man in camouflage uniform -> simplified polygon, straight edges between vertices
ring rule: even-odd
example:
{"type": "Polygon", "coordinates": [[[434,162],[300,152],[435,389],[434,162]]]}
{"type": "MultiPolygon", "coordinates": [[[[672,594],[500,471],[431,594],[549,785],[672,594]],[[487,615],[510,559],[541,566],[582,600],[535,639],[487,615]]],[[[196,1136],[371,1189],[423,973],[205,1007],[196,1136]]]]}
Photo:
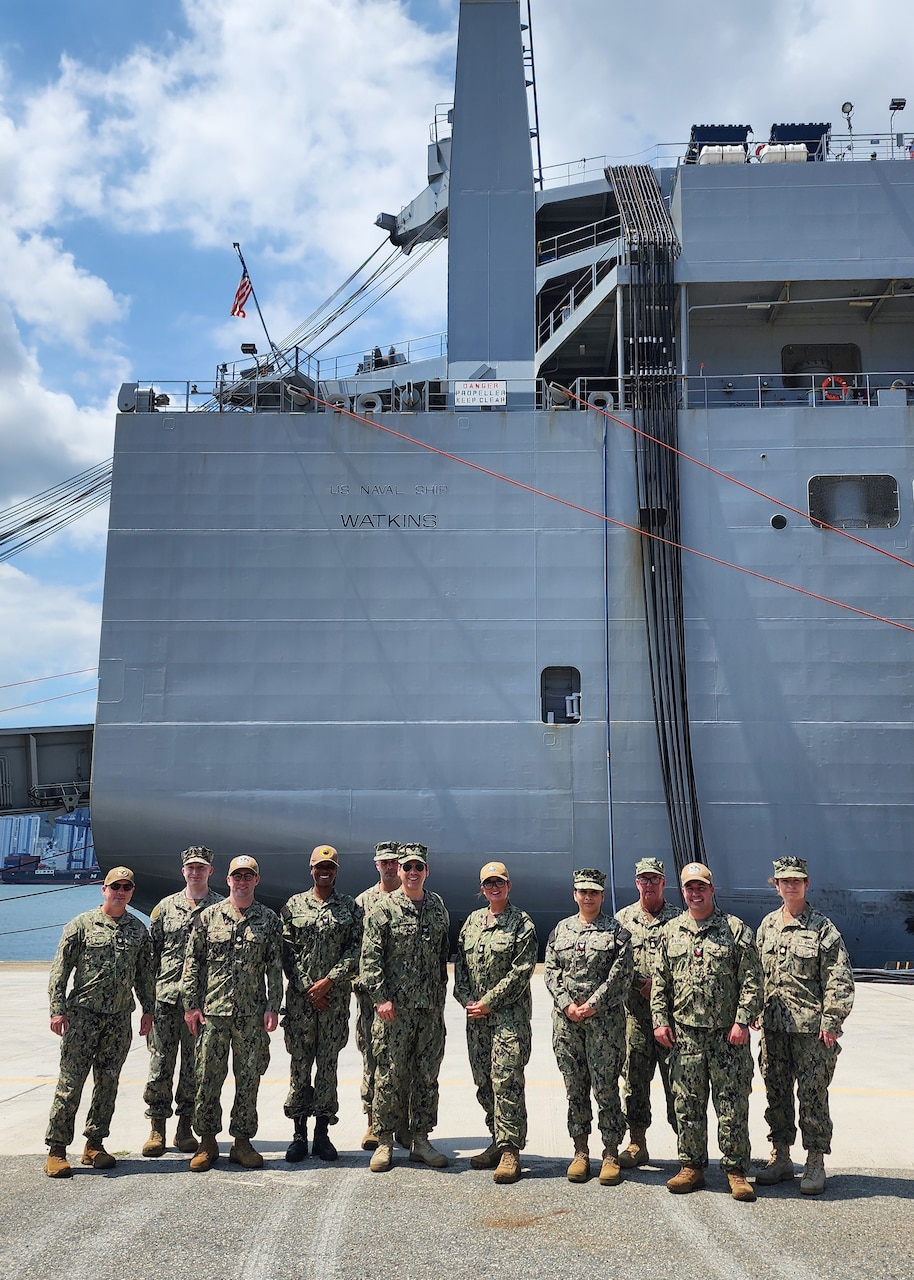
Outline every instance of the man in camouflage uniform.
{"type": "Polygon", "coordinates": [[[597,1119],[603,1142],[603,1157],[599,1177],[603,1186],[613,1186],[622,1181],[617,1148],[625,1129],[619,1094],[619,1079],[625,1055],[625,996],[630,987],[633,963],[630,934],[618,921],[602,912],[606,874],[596,869],[582,869],[573,873],[573,896],[579,913],[560,921],[551,934],[546,948],[545,983],[553,999],[553,1049],[565,1083],[568,1105],[568,1130],[574,1145],[574,1155],[566,1177],[574,1183],[586,1182],[590,1175],[589,1138],[592,1120],[591,1090],[597,1103],[597,1119]]]}
{"type": "Polygon", "coordinates": [[[75,1118],[88,1072],[93,1071],[93,1093],[85,1129],[86,1142],[80,1163],[99,1169],[113,1168],[117,1162],[102,1145],[110,1130],[120,1073],[131,1044],[135,990],[142,1010],[139,1033],[145,1037],[151,1028],[154,992],[151,950],[146,926],[126,909],[136,884],[131,869],[121,866],[109,871],[102,886],[102,906],[77,916],[65,926],[49,977],[50,1029],[62,1038],[60,1070],[45,1140],[49,1150],[44,1172],[55,1179],[72,1176],[65,1149],[74,1137],[75,1118]],[[66,991],[71,973],[74,981],[66,991]]]}
{"type": "Polygon", "coordinates": [[[424,889],[428,872],[427,847],[418,843],[402,845],[398,856],[401,888],[379,900],[365,921],[360,975],[364,988],[374,1001],[373,1049],[376,1065],[372,1117],[378,1144],[369,1166],[374,1173],[391,1168],[395,1129],[410,1133],[410,1159],[440,1169],[448,1164],[447,1157],[432,1146],[427,1137],[437,1122],[439,1072],[445,1045],[444,1003],[446,995],[449,917],[441,897],[424,889]]]}
{"type": "Polygon", "coordinates": [[[679,908],[664,900],[665,882],[664,862],[654,857],[645,857],[635,863],[635,881],[639,896],[638,901],[618,911],[615,917],[631,934],[634,965],[632,980],[626,1000],[626,1039],[625,1084],[623,1096],[625,1116],[630,1138],[629,1146],[619,1154],[621,1168],[631,1168],[647,1163],[649,1158],[645,1133],[651,1124],[650,1084],[658,1065],[665,1094],[668,1121],[675,1133],[676,1122],[669,1076],[668,1053],[654,1038],[650,1004],[653,967],[663,925],[680,914],[679,908]]]}
{"type": "Polygon", "coordinates": [[[832,1129],[827,1092],[840,1050],[838,1039],[854,1001],[854,981],[848,954],[839,932],[829,920],[807,903],[808,873],[806,861],[798,857],[784,857],[774,862],[774,883],[783,906],[764,918],[756,935],[764,977],[764,1006],[759,1020],[762,1030],[760,1064],[768,1100],[766,1114],[772,1150],[767,1166],[757,1174],[756,1183],[769,1185],[795,1177],[790,1149],[796,1137],[795,1085],[802,1141],[808,1155],[800,1190],[807,1195],[820,1194],[826,1187],[824,1156],[830,1152],[832,1129]]]}
{"type": "Polygon", "coordinates": [[[185,889],[161,900],[152,910],[150,930],[156,986],[156,1001],[152,1028],[147,1041],[150,1054],[150,1069],[144,1097],[151,1122],[150,1134],[142,1150],[144,1157],[162,1157],[166,1148],[166,1120],[172,1113],[173,1096],[178,1120],[175,1144],[179,1152],[194,1153],[198,1145],[192,1129],[195,1087],[194,1076],[194,1052],[196,1043],[185,1022],[180,997],[180,986],[188,937],[193,923],[202,910],[220,900],[222,896],[209,889],[208,882],[213,870],[212,851],[199,844],[184,850],[181,856],[185,889]],[[174,1073],[179,1051],[181,1060],[177,1089],[173,1094],[174,1073]]]}
{"type": "MultiPolygon", "coordinates": [[[[374,1004],[369,994],[363,989],[360,976],[352,983],[357,997],[356,1045],[362,1055],[363,1069],[361,1092],[362,1105],[367,1117],[366,1131],[361,1142],[362,1150],[374,1150],[377,1146],[377,1139],[373,1131],[371,1109],[374,1090],[375,1063],[372,1046],[372,1030],[375,1014],[374,1004]]],[[[356,898],[357,905],[362,909],[364,918],[368,916],[377,900],[400,888],[398,854],[401,845],[395,841],[383,841],[376,844],[374,862],[379,878],[377,882],[367,889],[356,898]]]]}
{"type": "Polygon", "coordinates": [[[711,871],[700,862],[685,865],[681,877],[687,910],[664,926],[651,992],[651,1008],[657,1042],[671,1051],[670,1070],[677,1122],[680,1172],[666,1183],[672,1193],[687,1193],[704,1186],[704,1169],[708,1162],[707,1137],[707,1109],[709,1086],[717,1116],[722,1169],[726,1172],[732,1196],[739,1201],[754,1201],[755,1193],[745,1176],[750,1162],[748,1116],[753,1066],[749,1044],[749,1027],[761,1008],[761,968],[752,932],[743,922],[716,909],[711,871]]]}
{"type": "Polygon", "coordinates": [[[471,1071],[492,1140],[487,1150],[470,1159],[476,1169],[495,1168],[494,1182],[515,1183],[521,1176],[519,1153],[526,1145],[527,1129],[524,1071],[531,1054],[532,999],[530,985],[537,958],[537,939],[532,918],[509,901],[511,884],[505,864],[491,861],[481,868],[481,888],[489,906],[471,913],[461,929],[456,954],[454,996],[467,1012],[466,1034],[471,1071]]]}
{"type": "Polygon", "coordinates": [[[194,1127],[200,1136],[199,1148],[189,1163],[192,1171],[207,1171],[218,1158],[217,1136],[222,1126],[221,1090],[228,1071],[228,1054],[231,1047],[236,1093],[230,1119],[230,1132],[234,1138],[228,1159],[246,1168],[261,1168],[264,1159],[250,1144],[258,1125],[256,1104],[260,1081],[269,1063],[269,1034],[276,1030],[283,993],[280,920],[276,914],[255,900],[254,893],[260,878],[256,859],[243,854],[230,862],[227,879],[229,897],[203,910],[192,928],[183,971],[181,987],[187,1025],[194,1036],[199,1036],[195,1059],[195,1100],[194,1127]]]}
{"type": "Polygon", "coordinates": [[[312,851],[310,862],[314,888],[291,898],[281,910],[283,967],[287,978],[286,1010],[283,1022],[286,1046],[291,1060],[291,1083],[284,1110],[294,1123],[293,1139],[286,1152],[286,1161],[298,1163],[308,1155],[307,1120],[312,1114],[316,1117],[312,1151],[320,1160],[333,1161],[338,1153],[329,1136],[327,1127],[338,1122],[337,1059],[348,1038],[351,980],[359,968],[362,911],[351,897],[335,891],[339,855],[334,847],[322,844],[312,851]]]}

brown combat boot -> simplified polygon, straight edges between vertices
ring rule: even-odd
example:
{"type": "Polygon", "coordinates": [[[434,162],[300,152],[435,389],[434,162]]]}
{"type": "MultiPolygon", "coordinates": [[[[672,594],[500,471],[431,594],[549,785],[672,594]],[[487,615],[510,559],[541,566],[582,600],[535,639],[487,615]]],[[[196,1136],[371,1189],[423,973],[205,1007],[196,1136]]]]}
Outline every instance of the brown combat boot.
{"type": "Polygon", "coordinates": [[[369,1167],[372,1172],[385,1172],[391,1168],[392,1163],[394,1140],[393,1132],[385,1131],[377,1134],[377,1144],[371,1158],[369,1167]]]}
{"type": "Polygon", "coordinates": [[[187,1154],[194,1154],[198,1146],[197,1138],[192,1129],[190,1116],[179,1116],[175,1138],[175,1146],[178,1151],[187,1154]]]}
{"type": "Polygon", "coordinates": [[[764,1168],[758,1171],[755,1181],[759,1185],[773,1185],[783,1180],[789,1180],[796,1177],[789,1146],[782,1143],[776,1143],[772,1148],[770,1157],[764,1168]]]}
{"type": "Polygon", "coordinates": [[[87,1139],[81,1159],[82,1165],[92,1167],[96,1169],[110,1169],[116,1167],[116,1159],[106,1151],[101,1141],[87,1139]]]}
{"type": "Polygon", "coordinates": [[[480,1170],[493,1169],[497,1167],[500,1161],[501,1152],[499,1147],[493,1140],[486,1149],[475,1155],[470,1157],[470,1164],[473,1169],[480,1170]]]}
{"type": "Polygon", "coordinates": [[[142,1149],[142,1156],[154,1158],[164,1155],[166,1148],[165,1117],[152,1117],[150,1134],[142,1149]]]}
{"type": "Polygon", "coordinates": [[[590,1169],[588,1135],[584,1134],[573,1135],[574,1149],[574,1156],[566,1171],[566,1175],[569,1181],[576,1183],[584,1183],[589,1179],[590,1169]]]}
{"type": "Polygon", "coordinates": [[[600,1184],[606,1186],[616,1186],[621,1182],[622,1178],[617,1144],[608,1144],[604,1149],[601,1169],[599,1175],[600,1184]]]}
{"type": "Polygon", "coordinates": [[[247,1169],[261,1169],[264,1163],[262,1155],[254,1149],[247,1137],[236,1136],[230,1149],[229,1156],[229,1161],[247,1169]]]}
{"type": "Polygon", "coordinates": [[[499,1163],[493,1175],[493,1182],[500,1184],[508,1184],[515,1183],[521,1178],[521,1168],[518,1148],[513,1146],[503,1146],[501,1152],[499,1163]]]}
{"type": "Polygon", "coordinates": [[[629,1145],[620,1153],[618,1163],[622,1169],[631,1169],[649,1162],[649,1154],[646,1143],[646,1128],[631,1128],[629,1145]]]}
{"type": "Polygon", "coordinates": [[[666,1185],[670,1192],[676,1194],[686,1194],[696,1190],[704,1188],[705,1184],[703,1169],[694,1165],[684,1164],[678,1173],[668,1180],[666,1185]]]}
{"type": "Polygon", "coordinates": [[[810,1150],[807,1154],[806,1164],[800,1186],[801,1192],[805,1195],[817,1195],[822,1193],[827,1186],[827,1182],[824,1164],[824,1153],[810,1150]]]}
{"type": "Polygon", "coordinates": [[[66,1147],[62,1144],[52,1144],[49,1148],[47,1159],[44,1168],[46,1175],[53,1178],[67,1178],[72,1176],[72,1169],[67,1160],[66,1147]]]}
{"type": "Polygon", "coordinates": [[[421,1163],[433,1168],[443,1168],[448,1166],[449,1162],[448,1157],[433,1147],[425,1134],[413,1134],[408,1157],[410,1161],[421,1163]]]}
{"type": "Polygon", "coordinates": [[[755,1191],[744,1175],[742,1171],[736,1170],[727,1173],[732,1199],[743,1202],[753,1202],[757,1199],[755,1191]]]}
{"type": "Polygon", "coordinates": [[[372,1114],[370,1109],[368,1109],[366,1131],[363,1137],[360,1145],[362,1150],[371,1151],[376,1150],[378,1143],[377,1136],[374,1134],[372,1126],[372,1114]]]}
{"type": "Polygon", "coordinates": [[[189,1164],[190,1171],[208,1171],[219,1158],[219,1149],[215,1134],[203,1134],[200,1138],[197,1150],[189,1164]]]}

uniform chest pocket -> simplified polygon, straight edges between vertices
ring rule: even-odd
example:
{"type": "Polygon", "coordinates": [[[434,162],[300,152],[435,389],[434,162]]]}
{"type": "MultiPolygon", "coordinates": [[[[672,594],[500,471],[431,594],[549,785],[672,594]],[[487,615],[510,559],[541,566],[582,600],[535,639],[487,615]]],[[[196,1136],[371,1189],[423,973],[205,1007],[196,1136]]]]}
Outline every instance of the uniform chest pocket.
{"type": "Polygon", "coordinates": [[[799,933],[793,940],[788,951],[789,960],[794,970],[806,976],[815,974],[818,966],[818,935],[810,933],[799,933]]]}
{"type": "Polygon", "coordinates": [[[712,974],[724,972],[730,967],[733,951],[732,947],[717,941],[706,940],[698,944],[702,951],[707,971],[712,974]]]}
{"type": "Polygon", "coordinates": [[[234,931],[230,927],[220,926],[209,931],[207,935],[207,945],[212,948],[218,951],[223,951],[230,947],[234,938],[234,931]]]}
{"type": "Polygon", "coordinates": [[[693,951],[693,944],[687,938],[672,938],[667,945],[667,957],[670,965],[674,970],[684,967],[687,963],[693,951]]]}

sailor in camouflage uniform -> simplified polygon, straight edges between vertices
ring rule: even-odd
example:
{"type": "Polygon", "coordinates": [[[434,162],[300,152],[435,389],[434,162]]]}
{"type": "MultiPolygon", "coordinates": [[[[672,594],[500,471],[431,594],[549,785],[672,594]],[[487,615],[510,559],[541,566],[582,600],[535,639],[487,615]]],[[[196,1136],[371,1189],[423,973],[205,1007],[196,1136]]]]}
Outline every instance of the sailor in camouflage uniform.
{"type": "Polygon", "coordinates": [[[599,1178],[603,1186],[617,1185],[621,1180],[617,1146],[625,1130],[618,1085],[625,1054],[625,998],[631,983],[633,963],[630,934],[618,921],[602,912],[606,874],[592,868],[573,873],[573,895],[579,913],[560,921],[550,935],[546,948],[545,983],[553,999],[553,1049],[564,1079],[568,1101],[568,1130],[574,1144],[574,1156],[566,1174],[571,1182],[585,1182],[590,1175],[589,1140],[592,1119],[591,1090],[597,1103],[597,1119],[603,1142],[603,1157],[599,1178]]]}
{"type": "Polygon", "coordinates": [[[749,1027],[761,1008],[761,969],[752,931],[741,921],[716,909],[711,871],[700,862],[685,865],[681,876],[687,910],[664,926],[651,992],[651,1010],[658,1044],[671,1050],[670,1069],[677,1121],[680,1172],[666,1183],[672,1193],[687,1193],[704,1186],[704,1169],[708,1162],[707,1137],[707,1108],[709,1087],[718,1119],[718,1140],[732,1196],[738,1201],[753,1201],[756,1194],[746,1178],[750,1160],[748,1117],[753,1066],[749,1044],[749,1027]]]}
{"type": "Polygon", "coordinates": [[[311,853],[310,864],[314,888],[291,898],[281,910],[283,967],[288,980],[283,1025],[291,1069],[290,1090],[283,1109],[295,1125],[293,1139],[286,1152],[286,1160],[296,1164],[308,1155],[307,1120],[312,1115],[316,1116],[312,1153],[324,1161],[336,1160],[338,1153],[328,1134],[328,1126],[338,1122],[337,1060],[348,1038],[351,980],[358,970],[362,931],[362,913],[352,897],[336,892],[335,885],[339,863],[338,851],[330,845],[319,845],[311,853]]]}
{"type": "Polygon", "coordinates": [[[460,931],[455,962],[454,996],[467,1012],[467,1044],[471,1071],[492,1140],[487,1149],[470,1160],[475,1169],[495,1168],[495,1183],[515,1183],[521,1176],[519,1153],[526,1145],[527,1121],[523,1074],[530,1057],[532,1002],[530,985],[537,958],[537,939],[532,919],[509,901],[511,884],[505,864],[491,861],[480,869],[481,890],[489,906],[471,913],[460,931]]]}
{"type": "Polygon", "coordinates": [[[387,1171],[392,1163],[394,1130],[410,1134],[410,1159],[437,1168],[445,1167],[449,1160],[427,1140],[437,1121],[439,1072],[445,1045],[444,1003],[446,993],[449,917],[441,897],[425,888],[428,872],[427,849],[423,844],[403,844],[398,855],[401,888],[378,901],[365,921],[360,980],[374,1002],[373,1049],[376,1065],[372,1117],[378,1143],[369,1165],[373,1172],[387,1171]]]}
{"type": "Polygon", "coordinates": [[[102,1145],[110,1131],[120,1073],[132,1041],[132,1016],[135,991],[142,1010],[139,1033],[145,1037],[151,1028],[154,993],[151,947],[145,924],[126,910],[136,883],[132,870],[120,865],[107,873],[102,888],[102,905],[75,918],[65,926],[51,969],[49,981],[50,1030],[62,1037],[60,1071],[45,1139],[49,1149],[45,1170],[49,1177],[62,1178],[72,1176],[65,1149],[74,1137],[75,1118],[88,1072],[93,1072],[93,1094],[84,1132],[86,1139],[81,1164],[100,1169],[110,1169],[117,1163],[102,1145]],[[71,973],[74,979],[68,993],[67,988],[71,973]]]}
{"type": "Polygon", "coordinates": [[[178,1120],[175,1144],[179,1152],[194,1153],[198,1146],[192,1128],[195,1089],[194,1070],[195,1040],[185,1023],[180,988],[187,943],[191,926],[201,911],[222,898],[207,885],[213,870],[213,852],[200,844],[184,850],[181,856],[185,889],[163,899],[154,907],[150,916],[153,962],[156,979],[156,1001],[152,1027],[147,1041],[150,1054],[150,1069],[144,1096],[151,1123],[150,1135],[142,1149],[144,1157],[161,1157],[166,1149],[166,1120],[172,1113],[173,1096],[178,1120]],[[180,1068],[177,1089],[173,1092],[175,1067],[180,1049],[180,1068]]]}
{"type": "Polygon", "coordinates": [[[204,910],[196,919],[187,950],[181,986],[187,1024],[192,1034],[199,1037],[195,1060],[196,1084],[194,1126],[201,1139],[197,1152],[189,1162],[192,1171],[207,1171],[219,1157],[216,1137],[222,1127],[221,1091],[228,1071],[228,1055],[231,1047],[235,1082],[235,1097],[230,1119],[230,1132],[234,1138],[228,1159],[247,1168],[261,1168],[264,1159],[250,1144],[259,1124],[256,1105],[260,1082],[269,1062],[269,1034],[276,1030],[283,992],[280,922],[278,916],[253,898],[260,876],[256,859],[243,854],[231,861],[227,878],[229,897],[204,910]]]}
{"type": "Polygon", "coordinates": [[[785,856],[774,862],[774,883],[783,905],[762,920],[757,937],[764,978],[764,1006],[759,1020],[762,1030],[760,1064],[768,1099],[766,1114],[772,1150],[767,1166],[757,1174],[756,1182],[767,1185],[795,1177],[790,1149],[796,1137],[794,1090],[796,1086],[800,1128],[807,1161],[800,1189],[806,1195],[820,1194],[826,1187],[824,1156],[830,1152],[832,1128],[827,1095],[840,1049],[838,1038],[854,1002],[854,983],[849,957],[842,939],[833,923],[807,903],[808,873],[805,859],[785,856]]]}
{"type": "MultiPolygon", "coordinates": [[[[374,1150],[377,1146],[377,1139],[373,1130],[371,1109],[374,1090],[375,1063],[372,1046],[372,1031],[375,1015],[374,1004],[369,994],[363,989],[360,976],[353,983],[358,1009],[356,1024],[356,1044],[363,1061],[361,1092],[362,1105],[367,1117],[366,1131],[361,1142],[362,1150],[374,1150]]],[[[358,896],[356,902],[363,912],[363,918],[369,914],[378,899],[400,888],[398,854],[401,845],[395,841],[382,841],[375,846],[374,862],[379,877],[378,881],[358,896]]]]}
{"type": "Polygon", "coordinates": [[[616,913],[616,919],[631,933],[634,964],[632,980],[626,1000],[626,1042],[625,1085],[623,1096],[625,1116],[630,1135],[629,1146],[620,1153],[619,1161],[621,1168],[631,1168],[647,1163],[649,1158],[645,1134],[651,1123],[650,1085],[658,1065],[665,1094],[668,1121],[675,1133],[676,1124],[668,1064],[668,1051],[655,1041],[650,1008],[650,995],[654,963],[663,925],[680,914],[680,909],[664,899],[665,875],[663,862],[655,857],[645,857],[635,863],[635,877],[639,900],[616,913]]]}

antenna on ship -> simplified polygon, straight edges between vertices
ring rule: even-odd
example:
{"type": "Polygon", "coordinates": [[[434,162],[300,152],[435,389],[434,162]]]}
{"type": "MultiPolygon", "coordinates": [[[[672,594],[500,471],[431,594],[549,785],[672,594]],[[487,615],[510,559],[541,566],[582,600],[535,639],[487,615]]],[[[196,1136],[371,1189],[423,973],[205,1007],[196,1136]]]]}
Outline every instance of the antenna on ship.
{"type": "Polygon", "coordinates": [[[543,172],[535,68],[532,19],[532,0],[527,0],[527,23],[521,25],[521,30],[527,32],[527,42],[524,48],[524,65],[529,71],[530,78],[526,81],[526,87],[532,90],[533,118],[533,126],[530,131],[531,137],[535,142],[536,150],[536,171],[534,178],[537,188],[543,190],[543,172]]]}
{"type": "Polygon", "coordinates": [[[231,313],[244,319],[244,313],[241,309],[248,296],[253,299],[264,333],[271,351],[278,356],[279,352],[272,340],[267,329],[251,278],[242,253],[239,242],[233,242],[233,246],[242,265],[242,276],[231,313]],[[241,297],[243,290],[245,297],[241,297]]]}

